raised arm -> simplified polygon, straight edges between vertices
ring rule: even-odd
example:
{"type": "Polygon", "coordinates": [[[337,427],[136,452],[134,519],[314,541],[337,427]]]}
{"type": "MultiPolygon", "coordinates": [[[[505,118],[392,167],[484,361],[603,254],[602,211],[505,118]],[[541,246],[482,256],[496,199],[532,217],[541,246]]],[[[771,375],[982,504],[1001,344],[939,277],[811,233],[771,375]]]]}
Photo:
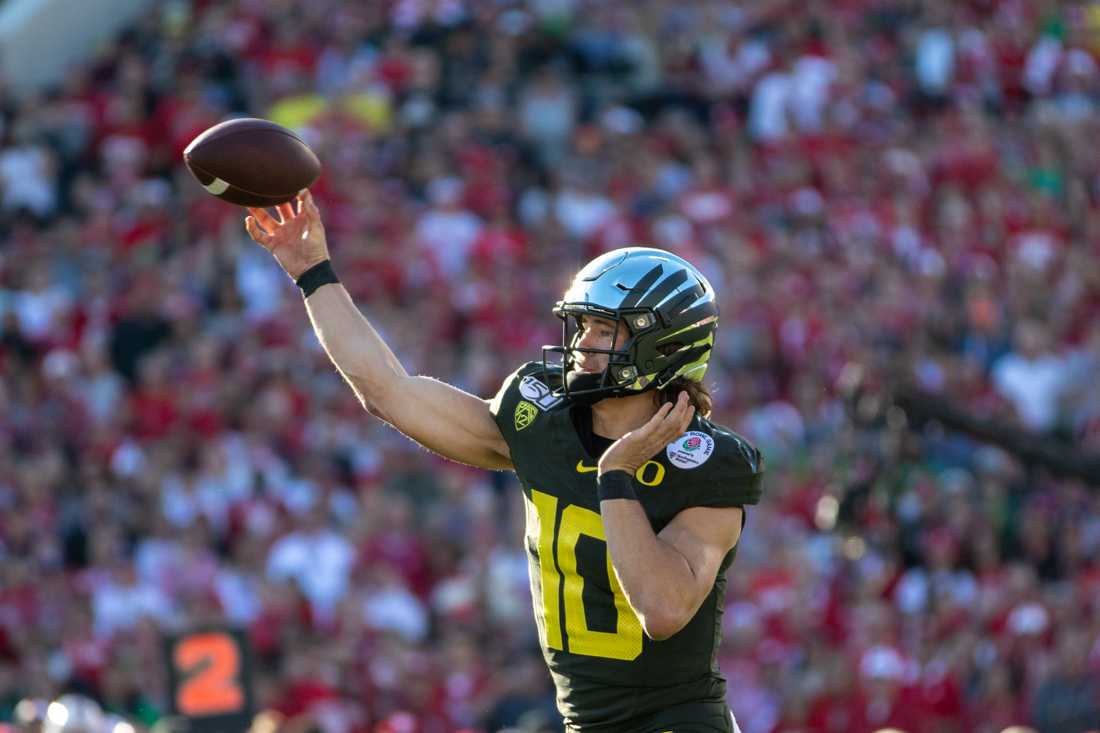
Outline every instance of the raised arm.
{"type": "MultiPolygon", "coordinates": [[[[509,449],[494,420],[488,402],[436,379],[409,375],[339,282],[319,286],[306,300],[306,307],[315,332],[329,357],[367,410],[425,447],[445,457],[471,465],[491,469],[511,468],[509,449]]],[[[308,191],[303,191],[294,203],[277,206],[278,219],[264,209],[249,209],[245,227],[252,238],[271,252],[290,277],[297,281],[306,271],[329,258],[321,216],[308,191]]]]}

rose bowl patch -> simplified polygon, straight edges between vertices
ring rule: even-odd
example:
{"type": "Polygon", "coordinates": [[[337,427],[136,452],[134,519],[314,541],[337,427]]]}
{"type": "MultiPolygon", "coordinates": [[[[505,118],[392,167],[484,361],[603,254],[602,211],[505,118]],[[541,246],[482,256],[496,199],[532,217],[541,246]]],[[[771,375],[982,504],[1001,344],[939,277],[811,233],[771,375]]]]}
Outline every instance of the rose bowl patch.
{"type": "Polygon", "coordinates": [[[690,469],[700,466],[708,460],[714,449],[714,440],[708,434],[698,431],[688,431],[667,446],[666,453],[670,463],[682,469],[690,469]]]}

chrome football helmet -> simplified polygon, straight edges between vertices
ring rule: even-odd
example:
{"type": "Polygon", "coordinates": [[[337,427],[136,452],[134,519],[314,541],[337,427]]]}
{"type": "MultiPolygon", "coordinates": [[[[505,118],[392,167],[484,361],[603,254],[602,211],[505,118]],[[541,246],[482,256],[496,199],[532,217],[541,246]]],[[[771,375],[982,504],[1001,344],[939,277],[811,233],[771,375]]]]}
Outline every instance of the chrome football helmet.
{"type": "Polygon", "coordinates": [[[664,387],[678,377],[702,382],[708,362],[719,317],[715,291],[700,271],[683,258],[657,248],[633,247],[614,250],[595,259],[582,268],[553,311],[563,322],[562,345],[543,347],[543,362],[547,369],[560,369],[562,378],[560,393],[574,400],[591,403],[607,397],[625,396],[664,387]],[[616,322],[614,349],[579,347],[582,316],[599,317],[616,322]],[[606,354],[609,362],[602,373],[587,373],[574,370],[579,353],[606,354]]]}

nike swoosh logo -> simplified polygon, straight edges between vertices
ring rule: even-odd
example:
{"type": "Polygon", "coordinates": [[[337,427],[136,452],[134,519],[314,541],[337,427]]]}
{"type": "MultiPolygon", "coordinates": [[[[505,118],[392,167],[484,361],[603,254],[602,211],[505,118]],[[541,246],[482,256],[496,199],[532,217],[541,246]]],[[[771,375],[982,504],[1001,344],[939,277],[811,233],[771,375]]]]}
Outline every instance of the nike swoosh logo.
{"type": "Polygon", "coordinates": [[[579,460],[576,466],[576,471],[579,473],[586,473],[593,472],[598,470],[598,466],[586,466],[583,464],[583,460],[579,460]]]}

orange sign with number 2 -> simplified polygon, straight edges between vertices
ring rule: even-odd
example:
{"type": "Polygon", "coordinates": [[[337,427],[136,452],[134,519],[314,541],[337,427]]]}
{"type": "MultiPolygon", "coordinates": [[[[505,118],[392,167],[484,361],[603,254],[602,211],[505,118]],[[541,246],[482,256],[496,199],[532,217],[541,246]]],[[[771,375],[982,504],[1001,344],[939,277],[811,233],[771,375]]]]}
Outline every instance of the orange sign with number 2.
{"type": "Polygon", "coordinates": [[[177,689],[176,708],[182,714],[194,717],[203,717],[239,712],[245,704],[245,694],[239,681],[240,663],[240,652],[233,638],[225,633],[210,632],[193,635],[181,641],[175,648],[173,661],[183,680],[177,689]]]}

